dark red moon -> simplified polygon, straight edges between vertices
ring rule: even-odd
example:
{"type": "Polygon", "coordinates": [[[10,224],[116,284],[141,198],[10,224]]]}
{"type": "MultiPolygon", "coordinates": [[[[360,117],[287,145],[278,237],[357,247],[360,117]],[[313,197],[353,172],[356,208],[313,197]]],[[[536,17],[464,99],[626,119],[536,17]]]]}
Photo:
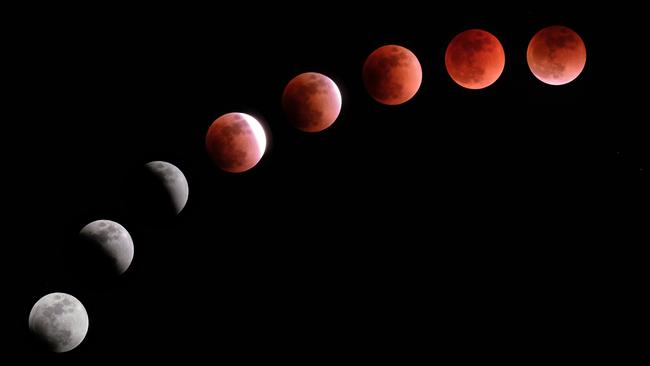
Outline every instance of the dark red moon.
{"type": "Polygon", "coordinates": [[[363,80],[368,93],[377,101],[383,104],[390,105],[396,105],[401,104],[411,99],[417,92],[421,84],[422,78],[422,71],[421,66],[416,56],[409,50],[403,47],[396,45],[386,45],[377,49],[369,55],[363,67],[363,80]]]}
{"type": "Polygon", "coordinates": [[[584,42],[578,34],[569,28],[562,26],[551,26],[541,30],[534,35],[529,44],[527,52],[527,59],[529,67],[534,76],[544,83],[552,85],[561,85],[569,83],[578,77],[584,68],[586,61],[586,48],[584,42]]]}
{"type": "Polygon", "coordinates": [[[289,82],[284,91],[282,99],[283,108],[290,122],[297,128],[303,131],[310,132],[318,132],[327,128],[335,122],[341,110],[341,94],[336,84],[328,77],[319,73],[311,72],[298,75],[289,82]]]}
{"type": "Polygon", "coordinates": [[[206,138],[206,147],[209,155],[218,167],[226,171],[236,173],[247,171],[256,165],[264,154],[266,147],[266,136],[263,127],[256,119],[249,115],[244,113],[228,113],[216,119],[212,124],[208,130],[206,138]]]}
{"type": "Polygon", "coordinates": [[[501,44],[497,38],[489,32],[478,29],[470,29],[459,34],[454,37],[448,46],[445,56],[445,62],[447,70],[451,78],[458,84],[463,87],[470,89],[481,89],[492,85],[500,76],[504,69],[505,63],[505,53],[501,44]]]}

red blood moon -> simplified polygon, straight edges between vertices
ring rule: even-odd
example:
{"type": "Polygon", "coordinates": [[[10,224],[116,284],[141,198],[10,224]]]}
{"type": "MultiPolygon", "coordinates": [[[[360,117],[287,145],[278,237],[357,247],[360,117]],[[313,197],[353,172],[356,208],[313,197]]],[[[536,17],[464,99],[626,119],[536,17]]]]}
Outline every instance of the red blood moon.
{"type": "Polygon", "coordinates": [[[229,113],[220,117],[214,121],[207,132],[206,141],[206,147],[209,155],[220,169],[230,172],[237,173],[247,171],[256,165],[264,154],[266,146],[266,138],[264,130],[262,126],[256,119],[249,115],[242,113],[229,113]]]}
{"type": "Polygon", "coordinates": [[[396,45],[386,45],[377,49],[369,55],[363,67],[363,80],[368,93],[378,102],[388,105],[396,105],[401,104],[411,99],[417,92],[421,84],[422,78],[422,71],[421,66],[416,56],[409,50],[403,47],[396,45]]]}
{"type": "Polygon", "coordinates": [[[504,68],[505,62],[505,53],[503,48],[498,39],[493,35],[486,31],[478,29],[471,29],[460,33],[454,37],[448,46],[445,56],[445,62],[447,70],[451,78],[461,86],[470,89],[481,89],[489,86],[495,82],[500,76],[504,68]]]}
{"type": "Polygon", "coordinates": [[[310,132],[318,132],[324,130],[334,123],[340,113],[341,107],[341,95],[337,86],[331,79],[324,75],[312,72],[309,72],[298,75],[289,82],[284,91],[282,98],[283,109],[291,123],[297,128],[303,131],[310,132]]]}
{"type": "Polygon", "coordinates": [[[543,82],[552,85],[562,85],[570,82],[577,78],[584,68],[586,61],[586,49],[583,41],[578,34],[569,28],[562,26],[551,26],[541,30],[532,37],[527,50],[527,61],[533,75],[543,82]]]}

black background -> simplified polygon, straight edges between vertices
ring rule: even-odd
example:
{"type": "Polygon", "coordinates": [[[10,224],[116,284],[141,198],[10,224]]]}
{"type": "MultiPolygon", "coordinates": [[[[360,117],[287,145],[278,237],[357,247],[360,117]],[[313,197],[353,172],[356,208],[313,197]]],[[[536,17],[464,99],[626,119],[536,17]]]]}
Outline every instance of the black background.
{"type": "Polygon", "coordinates": [[[17,111],[3,133],[9,170],[8,228],[19,251],[4,258],[9,265],[11,349],[26,360],[91,361],[132,356],[163,360],[169,356],[243,363],[265,361],[302,362],[383,359],[499,358],[532,359],[564,351],[599,357],[612,349],[604,336],[617,323],[608,319],[616,305],[634,303],[631,292],[639,241],[635,231],[645,217],[648,160],[641,97],[625,81],[638,78],[631,35],[638,34],[633,21],[605,27],[601,19],[608,14],[515,8],[489,12],[467,8],[429,10],[407,1],[397,9],[367,9],[355,14],[336,7],[259,8],[251,3],[229,9],[169,6],[55,9],[33,8],[6,17],[21,16],[7,28],[13,64],[7,68],[12,90],[6,102],[17,111]],[[133,171],[150,160],[167,160],[183,170],[190,184],[190,199],[184,211],[171,224],[144,224],[130,213],[122,197],[133,171]],[[70,249],[83,225],[100,218],[119,221],[131,232],[135,245],[135,259],[125,275],[107,283],[89,283],[70,263],[79,260],[70,249]],[[266,154],[255,168],[243,174],[227,174],[216,169],[203,150],[205,134],[214,118],[234,110],[249,113],[264,123],[269,141],[266,154]],[[46,293],[68,292],[82,301],[90,316],[89,334],[78,348],[64,355],[43,353],[30,341],[26,321],[32,305],[46,293]],[[315,135],[294,130],[284,119],[279,99],[285,85],[294,75],[309,71],[325,73],[339,85],[344,100],[341,115],[332,127],[315,135]],[[506,68],[496,84],[474,92],[455,85],[444,69],[444,51],[451,37],[468,28],[483,28],[498,37],[506,52],[506,68]],[[366,56],[383,44],[401,44],[416,53],[423,67],[423,83],[416,97],[402,106],[378,105],[365,92],[360,75],[366,56]],[[562,87],[546,86],[529,73],[524,53],[533,33],[553,23],[569,26],[580,34],[587,46],[587,66],[577,80],[562,87]]]}

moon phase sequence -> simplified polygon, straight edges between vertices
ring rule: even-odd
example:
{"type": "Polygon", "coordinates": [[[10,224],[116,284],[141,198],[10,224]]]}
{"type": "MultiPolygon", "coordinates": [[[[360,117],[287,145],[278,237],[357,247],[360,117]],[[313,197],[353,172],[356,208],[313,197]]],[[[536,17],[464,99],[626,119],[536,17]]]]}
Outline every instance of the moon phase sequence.
{"type": "Polygon", "coordinates": [[[70,351],[78,346],[84,339],[87,333],[89,326],[89,320],[86,310],[80,301],[71,295],[63,293],[52,293],[44,296],[35,303],[30,312],[28,322],[30,331],[40,343],[50,350],[58,353],[70,351]]]}
{"type": "MultiPolygon", "coordinates": [[[[264,128],[258,120],[246,113],[235,112],[222,115],[210,125],[205,138],[205,146],[208,154],[218,168],[231,173],[247,172],[258,164],[266,152],[267,136],[264,128]]],[[[495,83],[505,69],[505,50],[496,36],[482,29],[470,29],[456,35],[448,45],[444,57],[446,70],[453,81],[465,89],[483,89],[495,83]]],[[[422,83],[422,68],[416,55],[407,48],[396,45],[386,45],[376,49],[366,58],[362,71],[362,80],[368,94],[379,103],[392,106],[406,103],[416,95],[422,83]]],[[[330,127],[340,116],[342,104],[341,93],[336,83],[327,76],[316,72],[308,72],[296,76],[287,84],[282,95],[282,107],[289,122],[297,129],[307,132],[320,132],[330,127]]],[[[542,82],[552,85],[562,85],[572,82],[582,73],[586,63],[586,47],[581,37],[571,29],[563,26],[551,26],[538,31],[528,44],[526,59],[532,74],[542,82]]],[[[29,314],[28,324],[30,333],[49,350],[59,353],[73,350],[83,342],[89,329],[88,313],[82,303],[72,295],[56,292],[41,297],[33,306],[29,314]]],[[[80,240],[95,251],[108,266],[101,269],[112,275],[120,275],[129,269],[134,256],[134,246],[130,233],[121,225],[111,220],[97,220],[86,225],[79,233],[80,240]]],[[[144,170],[159,182],[156,186],[166,193],[155,198],[171,207],[174,214],[178,215],[186,206],[189,195],[188,181],[180,169],[166,161],[152,161],[144,165],[144,170]]],[[[88,260],[92,267],[99,262],[88,260]]],[[[154,186],[145,186],[148,191],[154,186]]]]}
{"type": "Polygon", "coordinates": [[[527,61],[531,71],[535,77],[546,84],[555,85],[561,85],[569,83],[578,77],[584,68],[586,61],[586,48],[584,42],[578,34],[569,28],[562,26],[551,26],[541,30],[532,37],[527,50],[527,61]]]}

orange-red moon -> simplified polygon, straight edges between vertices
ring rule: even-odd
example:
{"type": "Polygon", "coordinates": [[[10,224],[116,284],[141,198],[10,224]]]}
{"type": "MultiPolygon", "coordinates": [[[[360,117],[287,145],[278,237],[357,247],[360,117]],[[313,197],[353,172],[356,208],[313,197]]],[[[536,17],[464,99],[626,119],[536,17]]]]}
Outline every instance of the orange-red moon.
{"type": "Polygon", "coordinates": [[[313,72],[309,72],[298,75],[287,84],[282,97],[282,102],[283,108],[290,122],[297,128],[303,131],[310,132],[318,132],[327,128],[333,124],[338,117],[341,109],[341,94],[336,84],[329,78],[322,74],[313,72]]]}
{"type": "Polygon", "coordinates": [[[504,69],[505,63],[505,53],[501,44],[497,38],[489,32],[478,29],[471,29],[460,33],[453,38],[447,48],[445,56],[445,62],[446,68],[451,78],[458,84],[463,87],[470,89],[481,89],[492,85],[500,76],[504,69]]]}
{"type": "Polygon", "coordinates": [[[551,26],[541,30],[534,35],[529,44],[527,51],[527,61],[530,69],[534,76],[544,83],[552,85],[561,85],[569,83],[578,77],[584,68],[586,61],[586,48],[584,42],[578,34],[569,28],[562,26],[551,26]]]}
{"type": "Polygon", "coordinates": [[[396,105],[404,103],[411,99],[417,92],[421,84],[422,78],[422,71],[421,66],[416,56],[409,49],[396,45],[387,45],[379,48],[372,52],[368,57],[363,67],[363,71],[362,75],[365,86],[369,94],[377,101],[383,104],[390,105],[396,105]]]}
{"type": "Polygon", "coordinates": [[[265,151],[266,147],[266,136],[263,127],[256,119],[249,115],[244,113],[229,113],[223,115],[215,120],[209,128],[206,137],[206,147],[209,155],[218,167],[226,171],[236,173],[247,171],[253,167],[259,162],[265,151]]]}

